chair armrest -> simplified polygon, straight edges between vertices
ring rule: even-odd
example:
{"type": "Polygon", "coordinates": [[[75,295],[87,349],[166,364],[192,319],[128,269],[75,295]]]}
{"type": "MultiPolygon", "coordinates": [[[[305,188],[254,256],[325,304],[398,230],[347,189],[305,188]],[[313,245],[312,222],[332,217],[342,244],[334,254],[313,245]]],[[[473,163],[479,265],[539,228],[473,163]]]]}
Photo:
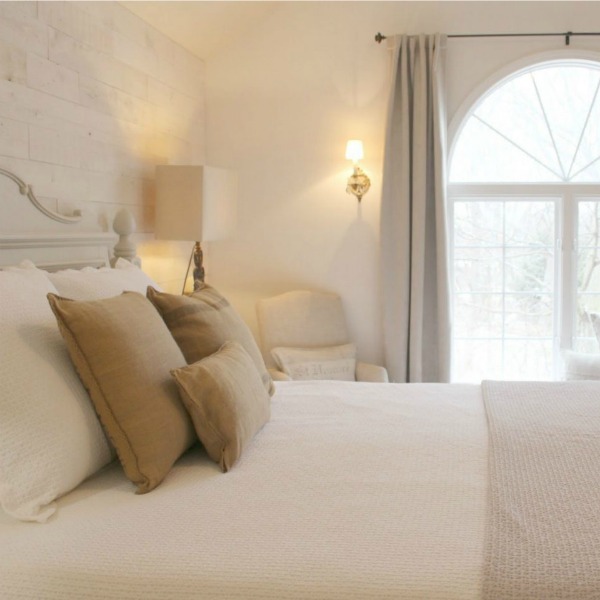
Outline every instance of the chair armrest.
{"type": "Polygon", "coordinates": [[[384,367],[372,364],[360,362],[356,362],[356,380],[364,382],[389,383],[389,380],[387,371],[384,367]]]}
{"type": "Polygon", "coordinates": [[[290,381],[293,379],[286,374],[281,371],[277,370],[278,369],[269,368],[268,371],[273,381],[290,381]]]}

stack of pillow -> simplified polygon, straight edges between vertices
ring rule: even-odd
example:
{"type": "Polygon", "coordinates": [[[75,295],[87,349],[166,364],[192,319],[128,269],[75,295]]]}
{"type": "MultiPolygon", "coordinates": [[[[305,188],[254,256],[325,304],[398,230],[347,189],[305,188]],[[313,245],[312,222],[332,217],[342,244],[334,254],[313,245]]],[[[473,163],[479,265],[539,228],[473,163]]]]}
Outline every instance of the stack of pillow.
{"type": "Polygon", "coordinates": [[[178,457],[199,438],[209,455],[225,472],[232,467],[249,441],[270,418],[270,397],[275,389],[251,333],[223,296],[208,286],[188,297],[166,294],[137,267],[120,259],[113,269],[88,269],[47,273],[30,264],[0,272],[0,336],[2,340],[0,414],[0,503],[6,512],[19,519],[44,522],[55,510],[53,501],[113,460],[116,453],[128,478],[137,486],[137,493],[146,493],[160,484],[178,457]]]}

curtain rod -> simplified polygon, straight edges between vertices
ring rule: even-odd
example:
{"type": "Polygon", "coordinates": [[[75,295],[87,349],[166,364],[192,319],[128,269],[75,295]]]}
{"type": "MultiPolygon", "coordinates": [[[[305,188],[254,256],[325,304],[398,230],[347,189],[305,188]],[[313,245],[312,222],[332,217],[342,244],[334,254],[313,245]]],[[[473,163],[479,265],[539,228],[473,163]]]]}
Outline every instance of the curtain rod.
{"type": "MultiPolygon", "coordinates": [[[[570,38],[573,36],[600,36],[600,32],[570,32],[556,33],[516,33],[468,34],[451,34],[447,35],[447,38],[477,38],[500,37],[565,37],[565,45],[570,45],[570,38]]],[[[388,37],[378,32],[375,36],[375,42],[380,43],[388,37]]]]}

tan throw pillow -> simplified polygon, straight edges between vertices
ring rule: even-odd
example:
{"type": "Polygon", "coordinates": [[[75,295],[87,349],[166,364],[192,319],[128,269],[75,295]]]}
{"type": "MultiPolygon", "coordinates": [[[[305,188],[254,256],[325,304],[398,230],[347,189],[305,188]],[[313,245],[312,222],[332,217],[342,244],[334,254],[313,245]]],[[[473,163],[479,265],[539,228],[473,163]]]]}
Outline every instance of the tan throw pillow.
{"type": "Polygon", "coordinates": [[[126,292],[119,296],[95,301],[73,301],[48,293],[48,298],[76,369],[91,398],[105,431],[114,445],[127,477],[138,486],[137,493],[149,492],[162,481],[175,461],[194,441],[193,425],[178,396],[177,389],[170,376],[170,370],[185,365],[185,359],[160,317],[144,296],[134,292],[126,292]]]}
{"type": "Polygon", "coordinates": [[[355,381],[356,359],[356,348],[354,344],[350,343],[337,346],[318,348],[301,348],[279,347],[271,349],[271,353],[279,369],[294,380],[330,380],[355,381]]]}
{"type": "Polygon", "coordinates": [[[251,358],[238,342],[227,342],[214,354],[191,365],[171,371],[177,383],[181,397],[192,418],[198,436],[210,457],[219,464],[223,472],[227,472],[237,461],[247,445],[270,418],[270,397],[267,393],[251,358]]]}
{"type": "Polygon", "coordinates": [[[149,286],[147,296],[157,309],[183,353],[189,365],[214,353],[227,341],[236,341],[240,343],[253,360],[265,387],[271,396],[274,392],[274,385],[265,365],[259,349],[249,328],[225,298],[211,286],[206,285],[189,296],[161,293],[149,286]]]}

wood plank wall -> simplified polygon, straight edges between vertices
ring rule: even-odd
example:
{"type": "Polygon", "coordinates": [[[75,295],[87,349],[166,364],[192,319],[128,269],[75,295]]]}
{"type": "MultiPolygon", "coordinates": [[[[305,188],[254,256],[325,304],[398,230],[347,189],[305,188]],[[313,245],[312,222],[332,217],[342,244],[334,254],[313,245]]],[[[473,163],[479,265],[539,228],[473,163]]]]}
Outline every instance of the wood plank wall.
{"type": "Polygon", "coordinates": [[[188,250],[186,246],[153,242],[154,168],[155,164],[198,164],[204,160],[204,63],[155,30],[116,2],[25,2],[0,2],[0,166],[12,170],[32,185],[38,197],[55,210],[83,209],[87,218],[105,229],[120,206],[130,207],[137,221],[142,253],[148,270],[167,287],[179,288],[188,250]]]}

